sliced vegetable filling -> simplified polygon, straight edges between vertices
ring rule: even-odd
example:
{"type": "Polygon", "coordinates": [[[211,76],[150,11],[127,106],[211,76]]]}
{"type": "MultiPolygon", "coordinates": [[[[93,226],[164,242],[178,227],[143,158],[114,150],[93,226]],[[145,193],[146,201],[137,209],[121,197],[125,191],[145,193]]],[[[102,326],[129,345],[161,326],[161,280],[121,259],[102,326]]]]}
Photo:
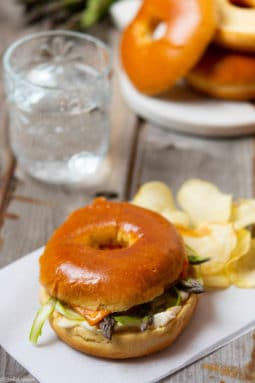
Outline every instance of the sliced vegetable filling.
{"type": "Polygon", "coordinates": [[[50,298],[48,302],[42,306],[41,307],[38,311],[33,322],[29,336],[29,340],[34,344],[37,344],[39,338],[41,334],[43,326],[48,318],[53,312],[55,309],[56,303],[56,299],[52,298],[50,298]]]}

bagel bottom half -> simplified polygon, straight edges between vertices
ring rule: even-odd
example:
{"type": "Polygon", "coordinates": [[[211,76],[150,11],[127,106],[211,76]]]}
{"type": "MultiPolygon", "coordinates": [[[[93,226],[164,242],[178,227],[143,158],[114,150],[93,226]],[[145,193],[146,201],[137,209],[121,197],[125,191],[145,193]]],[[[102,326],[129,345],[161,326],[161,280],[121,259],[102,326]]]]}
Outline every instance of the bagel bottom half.
{"type": "Polygon", "coordinates": [[[144,356],[162,350],[171,344],[183,330],[186,326],[191,318],[197,304],[198,296],[192,293],[180,310],[175,319],[171,320],[168,324],[162,327],[154,329],[148,329],[143,332],[128,331],[115,333],[110,341],[98,333],[88,330],[81,326],[77,326],[70,328],[63,328],[58,326],[57,322],[61,314],[54,312],[50,319],[51,326],[59,338],[73,348],[81,352],[99,357],[117,359],[124,359],[144,356]]]}
{"type": "Polygon", "coordinates": [[[187,83],[195,89],[213,97],[232,100],[250,100],[255,99],[255,54],[247,54],[231,51],[215,46],[210,46],[198,64],[186,76],[187,83]]]}

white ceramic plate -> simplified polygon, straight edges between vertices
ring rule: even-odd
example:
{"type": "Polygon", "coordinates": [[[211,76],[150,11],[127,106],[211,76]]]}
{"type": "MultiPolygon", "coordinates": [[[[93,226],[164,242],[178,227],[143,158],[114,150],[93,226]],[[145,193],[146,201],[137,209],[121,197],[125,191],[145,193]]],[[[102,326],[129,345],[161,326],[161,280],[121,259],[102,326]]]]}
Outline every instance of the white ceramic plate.
{"type": "Polygon", "coordinates": [[[110,9],[110,14],[114,23],[117,28],[121,30],[125,28],[131,21],[135,16],[141,4],[141,0],[123,0],[121,1],[116,2],[118,3],[113,3],[113,4],[110,9]]]}
{"type": "Polygon", "coordinates": [[[124,73],[121,70],[119,75],[121,90],[125,100],[130,107],[140,116],[157,124],[169,129],[198,135],[211,136],[228,136],[245,135],[255,132],[255,104],[247,102],[237,102],[223,101],[210,98],[193,91],[187,87],[181,82],[164,97],[149,97],[142,94],[137,91],[124,73]]]}

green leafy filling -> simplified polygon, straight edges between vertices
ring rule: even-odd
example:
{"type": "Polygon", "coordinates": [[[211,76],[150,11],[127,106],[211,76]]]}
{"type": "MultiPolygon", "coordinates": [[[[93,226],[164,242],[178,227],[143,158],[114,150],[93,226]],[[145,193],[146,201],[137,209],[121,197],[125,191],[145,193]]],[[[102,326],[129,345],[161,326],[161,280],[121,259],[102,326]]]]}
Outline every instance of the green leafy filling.
{"type": "Polygon", "coordinates": [[[140,328],[142,332],[147,329],[150,324],[152,324],[152,319],[154,314],[164,311],[171,307],[181,305],[181,297],[179,292],[177,288],[173,287],[165,291],[161,296],[157,297],[152,301],[138,306],[136,306],[125,312],[116,313],[112,316],[118,325],[123,326],[135,327],[140,328]]]}
{"type": "Polygon", "coordinates": [[[204,258],[199,255],[194,249],[189,246],[190,245],[185,244],[186,252],[188,257],[189,263],[189,264],[194,265],[198,265],[209,261],[211,259],[209,258],[204,258]]]}

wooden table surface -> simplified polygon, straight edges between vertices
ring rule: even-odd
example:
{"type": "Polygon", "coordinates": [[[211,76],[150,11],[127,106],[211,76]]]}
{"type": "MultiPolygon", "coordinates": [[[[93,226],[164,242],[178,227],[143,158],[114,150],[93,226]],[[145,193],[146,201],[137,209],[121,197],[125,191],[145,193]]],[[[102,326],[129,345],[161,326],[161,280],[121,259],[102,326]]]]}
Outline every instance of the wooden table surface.
{"type": "MultiPolygon", "coordinates": [[[[3,98],[3,86],[0,87],[0,257],[0,268],[44,244],[54,230],[72,210],[86,204],[98,193],[114,193],[117,199],[130,199],[140,184],[150,180],[161,180],[170,185],[174,191],[189,177],[199,177],[214,182],[225,191],[238,196],[249,197],[253,195],[254,185],[254,137],[248,137],[229,139],[206,139],[172,133],[140,120],[126,107],[119,93],[117,76],[114,76],[113,84],[114,90],[112,113],[112,138],[110,155],[111,171],[107,179],[91,189],[71,189],[67,187],[45,185],[26,176],[15,162],[8,145],[6,114],[6,108],[3,98]]],[[[164,380],[173,383],[227,383],[243,381],[255,382],[254,366],[255,350],[255,339],[252,331],[216,352],[164,380]]],[[[24,34],[40,28],[25,28],[22,22],[21,9],[12,1],[0,1],[0,53],[13,41],[24,34]]],[[[0,382],[37,382],[34,378],[0,348],[0,382]]],[[[114,32],[101,27],[94,32],[116,48],[118,37],[114,32]]],[[[1,302],[0,305],[0,316],[9,313],[1,313],[1,302]]]]}

